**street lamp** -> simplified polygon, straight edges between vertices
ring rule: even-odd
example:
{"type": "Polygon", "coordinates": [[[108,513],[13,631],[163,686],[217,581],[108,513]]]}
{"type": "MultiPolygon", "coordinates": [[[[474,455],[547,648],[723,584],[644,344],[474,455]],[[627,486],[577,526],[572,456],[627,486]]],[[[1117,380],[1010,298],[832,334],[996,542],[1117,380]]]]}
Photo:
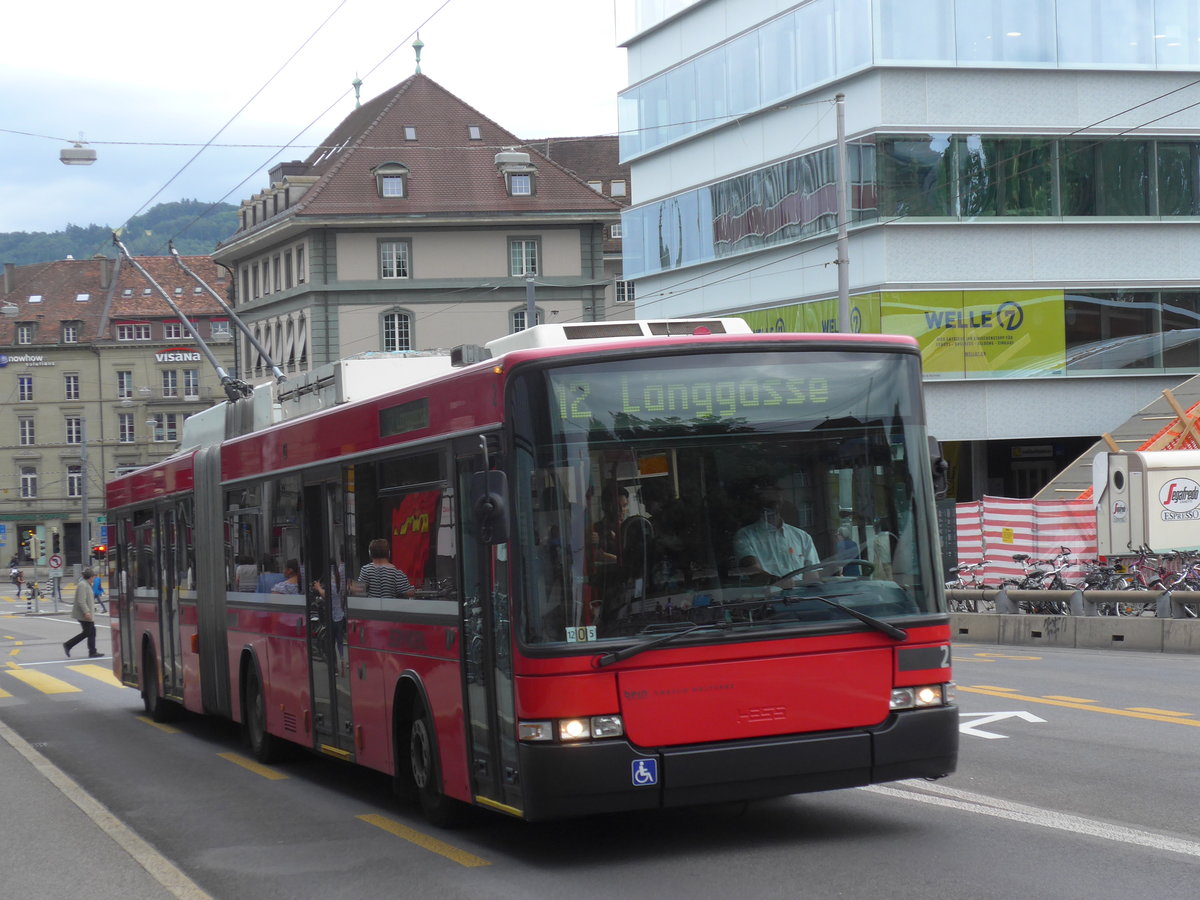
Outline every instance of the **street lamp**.
{"type": "Polygon", "coordinates": [[[85,146],[86,142],[80,140],[75,142],[73,147],[60,150],[60,161],[66,165],[91,165],[96,161],[97,155],[95,150],[85,146]]]}

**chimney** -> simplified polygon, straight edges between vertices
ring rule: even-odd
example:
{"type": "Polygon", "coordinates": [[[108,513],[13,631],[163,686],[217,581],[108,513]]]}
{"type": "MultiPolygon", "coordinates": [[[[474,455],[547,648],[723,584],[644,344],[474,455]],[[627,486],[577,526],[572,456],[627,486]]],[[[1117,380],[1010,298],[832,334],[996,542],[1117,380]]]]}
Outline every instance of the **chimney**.
{"type": "Polygon", "coordinates": [[[100,287],[103,290],[107,290],[110,285],[111,277],[112,262],[108,257],[102,256],[98,256],[100,269],[99,275],[100,287]]]}
{"type": "Polygon", "coordinates": [[[3,292],[6,294],[15,289],[15,264],[6,262],[4,265],[3,292]]]}

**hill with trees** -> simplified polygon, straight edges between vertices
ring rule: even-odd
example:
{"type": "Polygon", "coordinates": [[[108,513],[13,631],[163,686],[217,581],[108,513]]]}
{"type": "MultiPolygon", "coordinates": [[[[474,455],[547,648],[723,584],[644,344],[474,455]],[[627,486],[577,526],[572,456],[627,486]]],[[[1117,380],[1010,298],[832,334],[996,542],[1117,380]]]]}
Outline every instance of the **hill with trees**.
{"type": "MultiPolygon", "coordinates": [[[[181,201],[159,204],[131,219],[120,237],[130,253],[136,256],[168,255],[168,241],[174,240],[175,249],[182,255],[206,255],[212,252],[217,243],[233,234],[237,227],[237,206],[223,203],[216,204],[186,199],[181,201]]],[[[94,224],[85,227],[69,224],[63,230],[54,232],[16,232],[0,233],[0,262],[23,265],[73,257],[81,260],[100,254],[112,257],[118,253],[112,243],[112,227],[94,224]]]]}

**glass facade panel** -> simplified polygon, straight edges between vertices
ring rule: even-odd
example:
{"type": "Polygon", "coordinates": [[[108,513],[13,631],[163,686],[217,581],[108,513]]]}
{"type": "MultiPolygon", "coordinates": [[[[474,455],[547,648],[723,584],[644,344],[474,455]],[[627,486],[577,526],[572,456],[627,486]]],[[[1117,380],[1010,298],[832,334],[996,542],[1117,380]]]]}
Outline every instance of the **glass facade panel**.
{"type": "Polygon", "coordinates": [[[1053,5],[1040,0],[956,0],[956,58],[959,63],[1055,63],[1056,55],[1053,5]]]}
{"type": "Polygon", "coordinates": [[[834,39],[833,0],[821,0],[798,9],[796,14],[799,45],[800,83],[807,86],[833,79],[837,73],[836,49],[834,39]]]}
{"type": "Polygon", "coordinates": [[[766,24],[761,30],[762,62],[761,80],[763,103],[771,103],[791,96],[797,91],[797,46],[796,19],[794,14],[782,17],[766,24]]]}
{"type": "Polygon", "coordinates": [[[1154,26],[1155,60],[1158,66],[1169,68],[1178,67],[1193,67],[1200,64],[1200,5],[1193,0],[1155,0],[1155,22],[1154,26]]]}
{"type": "Polygon", "coordinates": [[[949,216],[954,214],[953,197],[955,182],[952,169],[953,154],[949,153],[951,142],[948,134],[911,138],[884,137],[877,139],[878,152],[877,161],[881,207],[885,215],[906,216],[949,216]]]}
{"type": "Polygon", "coordinates": [[[1193,374],[1200,369],[1200,292],[1163,292],[1161,296],[1161,323],[1163,351],[1163,366],[1167,369],[1178,369],[1193,374]]]}
{"type": "Polygon", "coordinates": [[[726,83],[728,102],[730,110],[755,110],[762,102],[761,87],[759,81],[759,35],[755,30],[727,44],[727,57],[728,75],[726,83]]]}
{"type": "Polygon", "coordinates": [[[1080,65],[1113,64],[1134,67],[1150,66],[1154,60],[1153,22],[1152,9],[1155,0],[1056,0],[1058,57],[1062,66],[1080,65]]]}
{"type": "Polygon", "coordinates": [[[877,0],[876,61],[913,62],[953,62],[955,58],[954,11],[954,0],[877,0]]]}
{"type": "Polygon", "coordinates": [[[960,214],[967,217],[988,216],[1045,216],[1053,214],[1054,185],[1054,141],[1044,139],[982,138],[976,134],[957,138],[960,214]]]}
{"type": "Polygon", "coordinates": [[[1189,216],[1200,215],[1200,144],[1193,142],[1157,142],[1157,192],[1158,214],[1162,216],[1189,216]]]}
{"type": "Polygon", "coordinates": [[[1158,325],[1160,319],[1157,298],[1153,292],[1099,291],[1086,293],[1068,293],[1064,299],[1064,312],[1066,327],[1066,364],[1068,373],[1083,374],[1087,372],[1158,368],[1162,365],[1162,345],[1158,325]]]}
{"type": "MultiPolygon", "coordinates": [[[[710,127],[727,114],[729,108],[725,92],[725,48],[721,47],[694,60],[696,88],[697,129],[710,127]]],[[[621,151],[624,155],[624,143],[621,151]]]]}
{"type": "Polygon", "coordinates": [[[836,4],[829,0],[835,11],[836,17],[837,51],[837,65],[840,72],[845,73],[868,65],[872,62],[870,18],[870,0],[842,0],[836,4]]]}

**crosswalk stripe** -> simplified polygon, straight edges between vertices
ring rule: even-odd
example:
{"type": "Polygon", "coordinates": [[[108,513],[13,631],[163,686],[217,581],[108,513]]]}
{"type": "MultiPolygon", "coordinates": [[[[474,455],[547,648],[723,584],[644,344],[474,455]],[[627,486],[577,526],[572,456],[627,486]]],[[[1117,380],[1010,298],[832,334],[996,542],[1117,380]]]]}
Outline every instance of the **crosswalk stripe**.
{"type": "Polygon", "coordinates": [[[67,665],[70,670],[100,681],[104,683],[119,687],[123,686],[119,680],[114,676],[111,669],[95,664],[67,665]]]}
{"type": "Polygon", "coordinates": [[[81,692],[81,688],[75,687],[67,682],[45,673],[28,669],[17,668],[3,670],[13,677],[46,694],[57,694],[73,692],[81,692]]]}

